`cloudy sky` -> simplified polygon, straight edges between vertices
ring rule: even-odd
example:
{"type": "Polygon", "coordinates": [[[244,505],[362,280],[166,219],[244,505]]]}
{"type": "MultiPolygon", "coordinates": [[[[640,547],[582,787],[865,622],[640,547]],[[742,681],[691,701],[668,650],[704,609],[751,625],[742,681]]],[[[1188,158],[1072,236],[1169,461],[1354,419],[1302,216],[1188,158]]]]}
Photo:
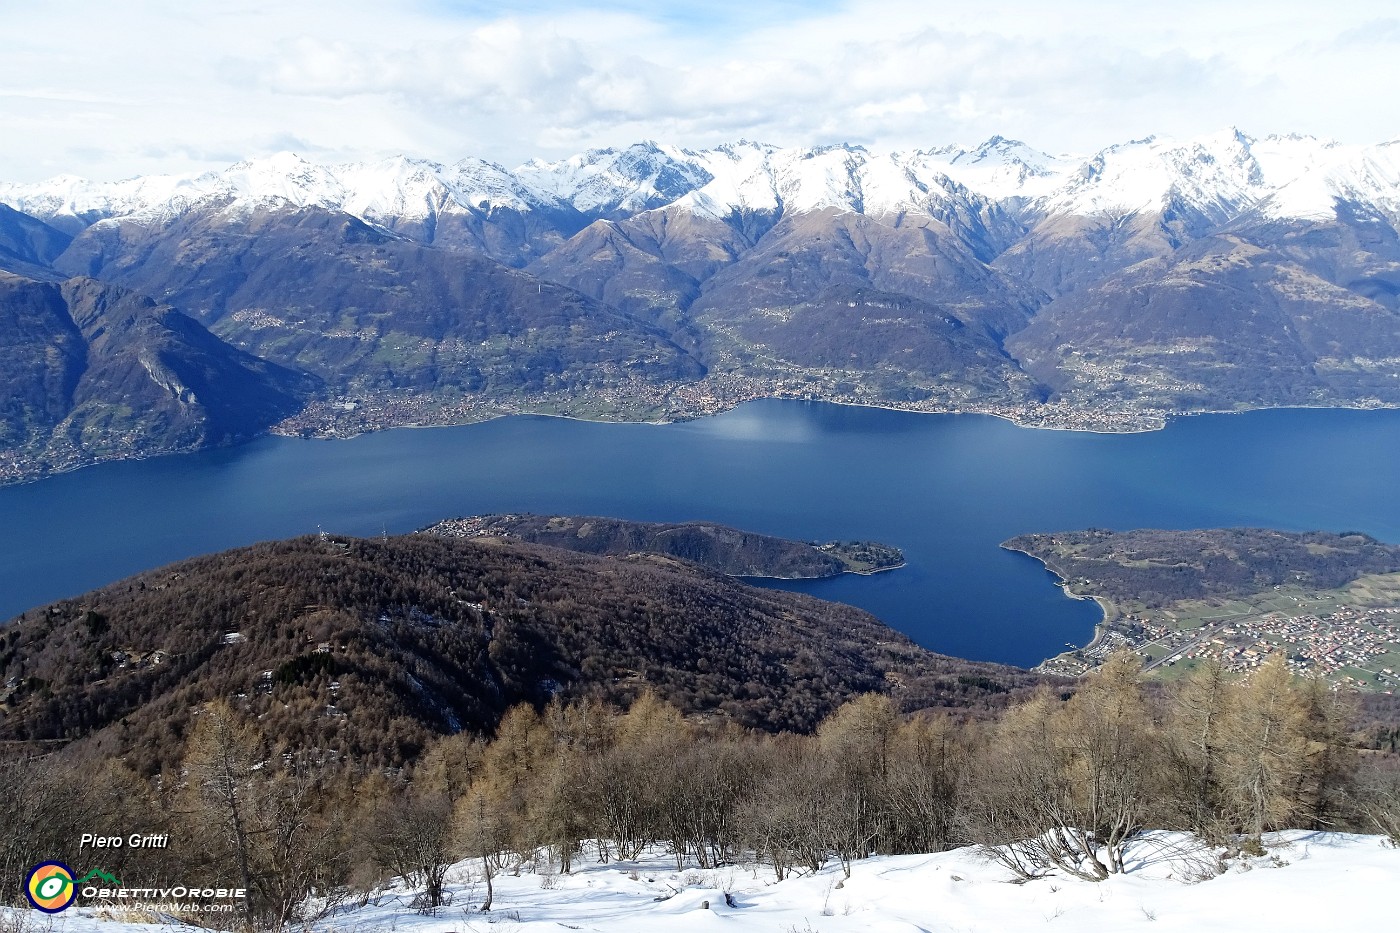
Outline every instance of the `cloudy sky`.
{"type": "Polygon", "coordinates": [[[1187,137],[1234,125],[1256,135],[1295,131],[1365,143],[1400,137],[1400,13],[1393,4],[1358,0],[1180,0],[1156,5],[1100,0],[775,0],[522,0],[508,5],[467,0],[100,0],[0,0],[0,180],[22,182],[69,172],[99,179],[200,170],[288,148],[316,160],[364,159],[403,153],[447,161],[474,155],[512,166],[533,156],[560,157],[583,149],[650,139],[698,148],[743,137],[791,146],[853,141],[881,151],[977,141],[1001,133],[1053,152],[1088,153],[1115,142],[1152,134],[1187,137]]]}

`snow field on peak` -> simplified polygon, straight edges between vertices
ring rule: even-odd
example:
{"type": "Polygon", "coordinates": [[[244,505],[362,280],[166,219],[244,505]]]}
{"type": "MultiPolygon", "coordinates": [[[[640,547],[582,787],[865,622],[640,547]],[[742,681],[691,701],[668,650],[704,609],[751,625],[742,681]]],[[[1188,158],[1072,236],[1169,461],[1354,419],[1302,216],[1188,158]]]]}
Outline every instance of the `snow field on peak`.
{"type": "Polygon", "coordinates": [[[814,150],[790,149],[783,150],[731,149],[706,151],[703,166],[714,180],[677,201],[675,207],[721,219],[736,210],[805,213],[829,209],[873,215],[906,212],[927,212],[935,204],[976,196],[951,180],[945,163],[926,153],[872,155],[863,149],[830,148],[814,150]]]}
{"type": "Polygon", "coordinates": [[[1227,130],[1183,142],[1153,138],[1107,148],[1083,164],[1060,189],[1040,199],[1035,205],[1042,214],[1089,215],[1103,213],[1122,215],[1160,210],[1174,198],[1219,222],[1259,204],[1275,218],[1329,220],[1335,217],[1333,193],[1362,200],[1395,203],[1400,197],[1400,177],[1391,169],[1349,174],[1337,166],[1353,161],[1394,163],[1387,144],[1351,147],[1307,136],[1271,136],[1256,140],[1236,130],[1227,130]],[[1349,185],[1343,175],[1356,179],[1349,185]]]}
{"type": "Polygon", "coordinates": [[[929,152],[927,157],[941,159],[943,172],[966,187],[992,200],[1029,199],[1044,197],[1063,184],[1068,176],[1082,164],[1083,160],[1046,154],[1017,141],[995,137],[973,150],[951,148],[929,152]]]}
{"type": "MultiPolygon", "coordinates": [[[[970,848],[929,855],[879,856],[855,862],[848,881],[834,860],[820,871],[777,882],[766,866],[742,865],[676,871],[673,858],[659,851],[636,861],[598,865],[586,847],[570,874],[503,871],[494,878],[494,909],[487,915],[476,910],[485,894],[478,861],[461,861],[447,873],[452,902],[431,917],[410,908],[415,891],[401,887],[388,888],[375,904],[345,911],[310,927],[325,933],[446,933],[504,922],[521,933],[553,933],[561,929],[623,933],[684,933],[704,930],[905,933],[928,930],[992,933],[1050,927],[1068,933],[1138,930],[1160,933],[1218,933],[1264,929],[1279,933],[1343,929],[1388,929],[1394,924],[1387,895],[1400,868],[1400,852],[1379,837],[1295,831],[1266,835],[1264,856],[1231,858],[1218,876],[1218,854],[1177,833],[1150,832],[1130,846],[1126,873],[1096,884],[1056,875],[1014,885],[1008,872],[970,848]]],[[[77,908],[55,917],[54,933],[136,933],[169,927],[99,920],[90,908],[77,908]]]]}
{"type": "Polygon", "coordinates": [[[353,163],[337,166],[333,170],[344,186],[345,194],[336,208],[369,220],[386,218],[419,219],[445,211],[509,209],[521,212],[554,205],[551,199],[540,196],[523,185],[503,167],[482,160],[466,159],[447,167],[434,162],[399,157],[374,163],[353,163]]]}
{"type": "Polygon", "coordinates": [[[678,208],[721,220],[737,208],[759,211],[777,211],[783,206],[774,175],[772,163],[776,151],[753,146],[734,146],[708,151],[703,166],[712,179],[702,187],[683,196],[674,203],[678,208]]]}
{"type": "Polygon", "coordinates": [[[1213,137],[1182,143],[1154,138],[1108,147],[1083,164],[1060,189],[1044,197],[1037,205],[1046,214],[1091,215],[1101,213],[1123,214],[1160,210],[1172,194],[1209,214],[1251,203],[1266,193],[1262,176],[1248,154],[1248,146],[1236,137],[1213,137]]]}
{"type": "Polygon", "coordinates": [[[346,193],[343,183],[330,169],[310,163],[293,153],[281,152],[267,158],[239,163],[210,178],[209,197],[229,197],[235,201],[270,202],[280,201],[300,207],[310,206],[332,208],[344,200],[346,193]]]}
{"type": "Polygon", "coordinates": [[[1336,199],[1368,204],[1394,216],[1400,216],[1400,141],[1365,147],[1333,145],[1327,154],[1331,158],[1318,158],[1308,163],[1306,170],[1271,194],[1261,207],[1263,215],[1276,219],[1300,219],[1329,220],[1336,216],[1336,199]]]}
{"type": "Polygon", "coordinates": [[[866,207],[862,194],[861,176],[866,160],[863,153],[856,154],[843,150],[805,152],[801,150],[781,150],[770,158],[775,195],[787,212],[811,212],[830,207],[850,211],[863,211],[866,207]]]}

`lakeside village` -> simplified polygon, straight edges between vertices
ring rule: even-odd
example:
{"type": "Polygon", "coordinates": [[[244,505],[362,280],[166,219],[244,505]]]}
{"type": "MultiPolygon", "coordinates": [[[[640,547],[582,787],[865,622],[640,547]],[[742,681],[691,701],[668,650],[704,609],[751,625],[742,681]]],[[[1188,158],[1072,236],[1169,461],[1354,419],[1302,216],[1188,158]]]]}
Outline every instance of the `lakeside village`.
{"type": "Polygon", "coordinates": [[[1077,677],[1101,665],[1114,651],[1126,647],[1143,657],[1145,670],[1174,667],[1180,663],[1217,658],[1229,672],[1242,673],[1258,667],[1272,652],[1286,651],[1290,670],[1303,677],[1320,676],[1337,686],[1390,693],[1400,686],[1400,613],[1400,607],[1362,608],[1346,606],[1324,615],[1271,613],[1206,621],[1199,628],[1184,629],[1165,621],[1142,615],[1129,615],[1101,626],[1093,641],[1084,648],[1064,653],[1043,663],[1036,670],[1077,677]]]}
{"type": "MultiPolygon", "coordinates": [[[[1172,411],[1128,402],[1116,407],[1072,401],[1041,403],[997,396],[930,398],[918,401],[891,401],[839,377],[850,374],[828,373],[818,380],[810,372],[799,375],[774,377],[727,373],[712,374],[697,382],[661,384],[635,379],[585,390],[561,389],[501,396],[445,393],[417,393],[382,389],[311,401],[300,411],[269,428],[270,434],[306,438],[343,439],[390,428],[464,425],[514,414],[539,414],[607,421],[666,422],[684,421],[716,415],[749,401],[770,398],[816,401],[926,413],[993,415],[1024,427],[1109,433],[1137,433],[1162,429],[1172,411]]],[[[58,437],[17,450],[0,451],[0,486],[31,481],[103,461],[135,459],[171,451],[143,451],[139,432],[109,440],[101,451],[87,449],[69,437],[58,437]]]]}
{"type": "Polygon", "coordinates": [[[1167,421],[1165,412],[1064,403],[1034,403],[996,399],[932,399],[916,402],[887,401],[866,393],[820,388],[803,379],[773,378],[721,373],[693,383],[659,384],[638,380],[589,389],[585,394],[572,390],[543,391],[511,398],[468,395],[408,394],[391,390],[370,391],[332,399],[313,401],[303,410],[274,426],[271,433],[288,436],[344,438],[395,427],[467,424],[512,414],[535,413],[588,419],[663,422],[691,420],[716,415],[749,401],[766,398],[790,399],[870,406],[921,413],[968,413],[992,415],[1026,427],[1117,433],[1134,433],[1162,429],[1167,421]]]}

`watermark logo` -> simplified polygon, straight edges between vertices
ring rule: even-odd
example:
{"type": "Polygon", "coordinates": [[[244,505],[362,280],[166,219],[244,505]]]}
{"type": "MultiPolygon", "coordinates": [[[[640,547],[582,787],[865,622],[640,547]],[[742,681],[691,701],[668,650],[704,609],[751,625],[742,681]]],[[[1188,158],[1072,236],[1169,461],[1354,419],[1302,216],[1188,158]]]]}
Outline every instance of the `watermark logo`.
{"type": "Polygon", "coordinates": [[[30,871],[25,884],[25,893],[30,902],[37,910],[51,914],[61,912],[72,904],[77,895],[77,886],[71,869],[61,862],[51,861],[34,866],[30,871]]]}
{"type": "Polygon", "coordinates": [[[74,872],[62,862],[49,861],[33,866],[25,880],[25,894],[35,909],[52,914],[66,910],[80,895],[88,902],[116,902],[135,909],[156,910],[163,913],[233,913],[238,902],[247,898],[247,891],[242,888],[209,886],[203,883],[177,884],[167,887],[158,886],[129,888],[119,879],[102,869],[93,869],[80,878],[75,879],[74,872]],[[224,903],[204,903],[212,900],[224,903]]]}
{"type": "Polygon", "coordinates": [[[49,913],[57,913],[72,905],[78,894],[80,887],[96,880],[120,888],[121,881],[103,870],[93,869],[80,879],[74,879],[72,870],[62,862],[50,861],[35,866],[30,870],[25,885],[25,893],[32,906],[41,911],[49,913]]]}

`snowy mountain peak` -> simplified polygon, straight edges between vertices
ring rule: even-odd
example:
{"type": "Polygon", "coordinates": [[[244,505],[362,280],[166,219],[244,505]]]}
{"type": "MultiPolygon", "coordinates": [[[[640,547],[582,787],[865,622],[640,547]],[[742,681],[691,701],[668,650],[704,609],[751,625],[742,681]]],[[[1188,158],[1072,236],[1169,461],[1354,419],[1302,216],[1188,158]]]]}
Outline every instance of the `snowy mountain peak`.
{"type": "Polygon", "coordinates": [[[868,155],[868,151],[863,145],[846,143],[838,143],[814,147],[804,150],[806,159],[834,152],[868,155]]]}
{"type": "Polygon", "coordinates": [[[997,158],[1007,161],[1039,161],[1045,158],[1044,154],[1032,149],[1023,142],[998,135],[994,135],[970,152],[961,152],[954,161],[978,162],[993,158],[997,158]]]}
{"type": "Polygon", "coordinates": [[[548,193],[583,212],[600,214],[633,213],[669,204],[708,182],[710,178],[700,165],[695,154],[680,148],[645,142],[619,149],[596,149],[556,162],[531,160],[515,170],[515,176],[529,187],[548,193]]]}
{"type": "Polygon", "coordinates": [[[309,162],[292,152],[280,152],[265,158],[237,163],[216,176],[200,176],[209,182],[209,197],[227,196],[235,202],[250,203],[280,202],[299,207],[309,206],[336,207],[344,199],[345,191],[337,176],[326,168],[309,162]]]}
{"type": "Polygon", "coordinates": [[[1076,165],[1076,161],[1050,155],[1035,149],[1020,141],[1000,136],[993,136],[975,148],[947,147],[917,153],[931,163],[940,164],[944,173],[969,189],[993,200],[1027,199],[1042,196],[1055,189],[1076,165]]]}
{"type": "Polygon", "coordinates": [[[291,174],[315,170],[315,166],[294,152],[284,150],[262,158],[239,161],[228,168],[226,173],[263,170],[269,173],[291,174]]]}

